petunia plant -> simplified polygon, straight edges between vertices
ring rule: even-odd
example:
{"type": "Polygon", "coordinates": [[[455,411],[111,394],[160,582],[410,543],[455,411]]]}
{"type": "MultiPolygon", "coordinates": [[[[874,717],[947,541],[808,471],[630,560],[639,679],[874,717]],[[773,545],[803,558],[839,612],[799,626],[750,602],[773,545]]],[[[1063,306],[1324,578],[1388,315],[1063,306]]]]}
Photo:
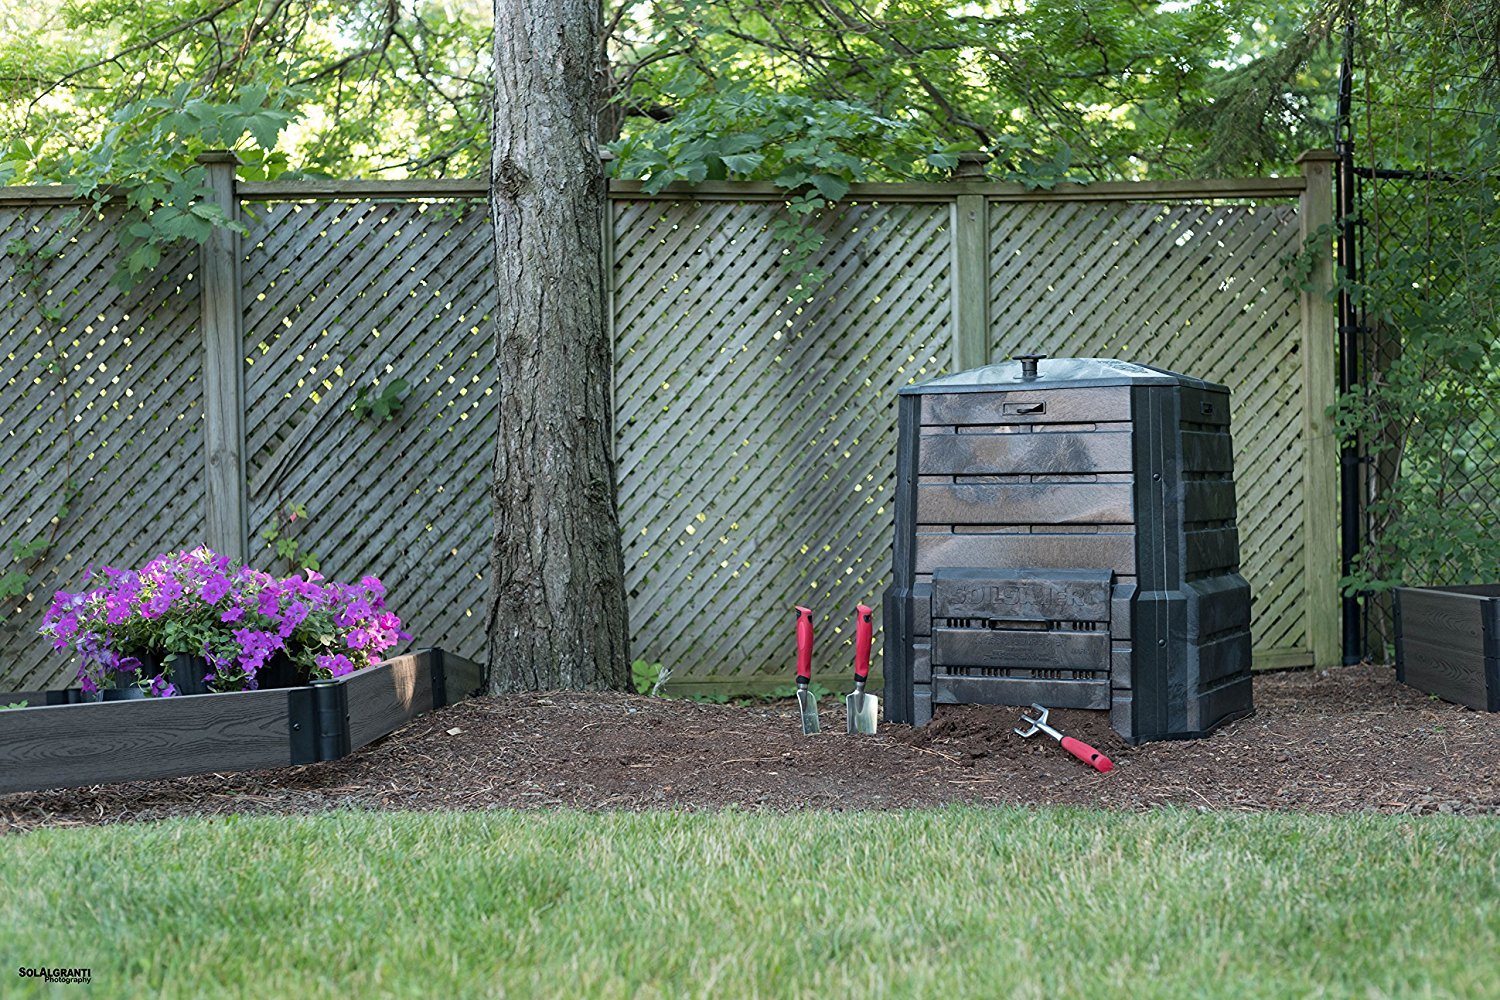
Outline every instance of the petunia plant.
{"type": "Polygon", "coordinates": [[[79,687],[89,694],[105,686],[139,685],[148,696],[172,697],[187,678],[171,676],[174,670],[206,670],[202,678],[213,691],[256,690],[277,673],[282,678],[336,678],[371,665],[386,651],[407,638],[398,617],[385,607],[385,589],[377,577],[367,575],[352,585],[328,580],[311,569],[285,579],[236,563],[205,548],[161,554],[139,569],[100,568],[85,577],[94,587],[77,593],[57,592],[40,630],[56,648],[79,656],[79,687]]]}

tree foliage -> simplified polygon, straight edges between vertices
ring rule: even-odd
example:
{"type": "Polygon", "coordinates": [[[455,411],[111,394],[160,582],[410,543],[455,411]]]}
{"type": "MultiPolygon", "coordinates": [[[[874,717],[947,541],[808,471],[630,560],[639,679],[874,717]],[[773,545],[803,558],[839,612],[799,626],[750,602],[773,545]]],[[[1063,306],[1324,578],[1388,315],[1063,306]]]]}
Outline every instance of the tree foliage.
{"type": "Polygon", "coordinates": [[[1496,73],[1500,46],[1500,6],[1480,0],[1379,4],[1361,9],[1355,23],[1354,96],[1349,126],[1359,164],[1394,174],[1362,178],[1357,208],[1361,272],[1344,286],[1360,311],[1366,353],[1362,380],[1338,403],[1338,428],[1369,458],[1368,533],[1347,585],[1357,593],[1378,593],[1395,586],[1494,582],[1500,558],[1500,363],[1500,319],[1494,291],[1500,282],[1500,95],[1496,73]]]}
{"type": "MultiPolygon", "coordinates": [[[[886,140],[866,146],[869,169],[888,177],[907,177],[912,145],[929,150],[982,149],[995,154],[994,172],[1023,179],[1099,179],[1241,169],[1248,160],[1207,162],[1201,152],[1217,127],[1209,110],[1244,68],[1289,39],[1301,40],[1312,11],[1294,3],[1268,18],[1265,5],[1228,0],[1212,3],[1145,5],[1125,0],[1095,0],[1066,4],[955,4],[916,0],[867,5],[856,0],[794,0],[713,4],[678,1],[636,5],[616,34],[626,135],[675,128],[685,101],[744,90],[766,97],[785,95],[863,106],[884,120],[899,123],[886,140]]],[[[1274,133],[1275,153],[1260,158],[1269,166],[1283,165],[1320,130],[1319,103],[1332,63],[1318,71],[1303,57],[1295,74],[1283,74],[1283,102],[1255,128],[1274,133]]]]}
{"type": "MultiPolygon", "coordinates": [[[[818,157],[818,135],[842,117],[854,132],[838,136],[839,154],[858,160],[833,172],[844,177],[911,177],[958,148],[990,150],[995,174],[1048,183],[1064,178],[1152,176],[1285,165],[1303,145],[1321,141],[1330,67],[1307,58],[1318,39],[1316,8],[1293,2],[1271,10],[1250,0],[1154,5],[1118,0],[1032,5],[906,0],[871,5],[857,0],[628,0],[607,10],[610,109],[600,127],[600,141],[624,144],[619,170],[659,175],[663,167],[638,152],[655,149],[687,176],[720,169],[711,150],[702,165],[692,162],[701,142],[748,132],[770,141],[744,153],[727,175],[775,179],[804,151],[818,157]],[[1275,94],[1236,102],[1255,73],[1274,82],[1275,94]],[[1295,67],[1262,72],[1288,44],[1296,50],[1295,67]],[[1219,107],[1235,107],[1233,134],[1220,129],[1219,107]]],[[[253,89],[297,119],[265,161],[265,169],[317,176],[476,175],[485,169],[491,70],[489,5],[475,0],[70,0],[51,6],[14,2],[0,13],[0,124],[11,137],[6,166],[11,182],[65,177],[71,155],[90,148],[112,127],[124,142],[149,144],[151,124],[138,116],[140,101],[180,93],[207,106],[228,106],[253,89]]]]}
{"type": "Polygon", "coordinates": [[[11,138],[25,140],[9,156],[12,183],[62,177],[69,156],[93,147],[112,129],[120,142],[149,147],[154,123],[141,102],[176,95],[211,106],[230,107],[247,91],[265,93],[267,106],[291,113],[298,121],[264,165],[271,174],[291,167],[305,176],[350,176],[398,172],[439,174],[477,172],[484,159],[481,138],[488,126],[488,4],[451,2],[406,4],[392,0],[255,0],[72,0],[59,4],[12,3],[0,16],[0,122],[11,138]]]}

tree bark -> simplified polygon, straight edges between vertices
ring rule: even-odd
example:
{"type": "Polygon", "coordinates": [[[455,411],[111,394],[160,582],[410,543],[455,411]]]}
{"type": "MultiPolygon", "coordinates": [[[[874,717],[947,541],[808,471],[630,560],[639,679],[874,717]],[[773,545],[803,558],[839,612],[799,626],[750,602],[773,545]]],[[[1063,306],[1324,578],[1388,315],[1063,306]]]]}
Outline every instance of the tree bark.
{"type": "Polygon", "coordinates": [[[607,189],[596,143],[602,104],[601,11],[597,0],[495,0],[495,93],[491,190],[498,295],[495,321],[499,374],[500,414],[491,493],[494,519],[487,631],[491,691],[623,688],[628,680],[628,626],[612,441],[611,348],[604,319],[602,231],[607,189]]]}

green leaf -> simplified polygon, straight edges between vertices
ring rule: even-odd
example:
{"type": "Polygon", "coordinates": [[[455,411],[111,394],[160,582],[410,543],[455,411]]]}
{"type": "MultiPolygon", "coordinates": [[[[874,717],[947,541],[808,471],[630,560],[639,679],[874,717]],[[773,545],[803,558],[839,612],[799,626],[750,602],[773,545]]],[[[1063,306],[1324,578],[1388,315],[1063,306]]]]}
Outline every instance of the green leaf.
{"type": "Polygon", "coordinates": [[[261,113],[252,117],[247,124],[246,129],[252,136],[261,148],[267,150],[273,149],[286,122],[285,117],[272,113],[261,113]]]}
{"type": "Polygon", "coordinates": [[[28,574],[17,571],[11,571],[0,576],[0,600],[8,600],[23,595],[26,591],[29,580],[28,574]]]}
{"type": "Polygon", "coordinates": [[[24,543],[14,539],[10,544],[10,551],[14,560],[18,562],[25,562],[48,551],[51,547],[51,542],[42,535],[28,542],[24,543]]]}
{"type": "Polygon", "coordinates": [[[632,662],[632,682],[637,694],[649,694],[655,685],[660,676],[663,666],[660,662],[650,663],[643,659],[637,659],[632,662]]]}
{"type": "Polygon", "coordinates": [[[723,137],[719,143],[719,151],[727,163],[730,155],[736,155],[759,149],[765,144],[765,137],[757,133],[751,132],[730,135],[723,137]]]}
{"type": "Polygon", "coordinates": [[[815,174],[810,179],[812,184],[824,198],[831,202],[836,202],[845,196],[850,189],[849,183],[840,177],[828,174],[815,174]]]}
{"type": "Polygon", "coordinates": [[[126,267],[131,275],[135,275],[148,271],[155,267],[161,261],[161,252],[155,245],[147,244],[137,248],[126,257],[126,267]]]}
{"type": "Polygon", "coordinates": [[[753,173],[765,160],[765,156],[760,153],[740,153],[723,156],[722,158],[725,165],[731,172],[747,175],[753,173]]]}

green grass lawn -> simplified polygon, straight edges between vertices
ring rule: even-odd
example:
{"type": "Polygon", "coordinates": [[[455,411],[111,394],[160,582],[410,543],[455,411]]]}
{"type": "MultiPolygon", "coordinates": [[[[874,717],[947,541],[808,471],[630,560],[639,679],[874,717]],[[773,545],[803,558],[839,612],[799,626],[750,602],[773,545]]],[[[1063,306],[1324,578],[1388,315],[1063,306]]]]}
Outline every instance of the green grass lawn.
{"type": "Polygon", "coordinates": [[[0,839],[0,996],[26,991],[18,966],[89,966],[94,985],[52,987],[61,995],[412,996],[1077,996],[1494,996],[1500,976],[1500,822],[1468,819],[1005,810],[964,809],[880,814],[333,814],[307,818],[238,818],[40,832],[0,839]]]}

